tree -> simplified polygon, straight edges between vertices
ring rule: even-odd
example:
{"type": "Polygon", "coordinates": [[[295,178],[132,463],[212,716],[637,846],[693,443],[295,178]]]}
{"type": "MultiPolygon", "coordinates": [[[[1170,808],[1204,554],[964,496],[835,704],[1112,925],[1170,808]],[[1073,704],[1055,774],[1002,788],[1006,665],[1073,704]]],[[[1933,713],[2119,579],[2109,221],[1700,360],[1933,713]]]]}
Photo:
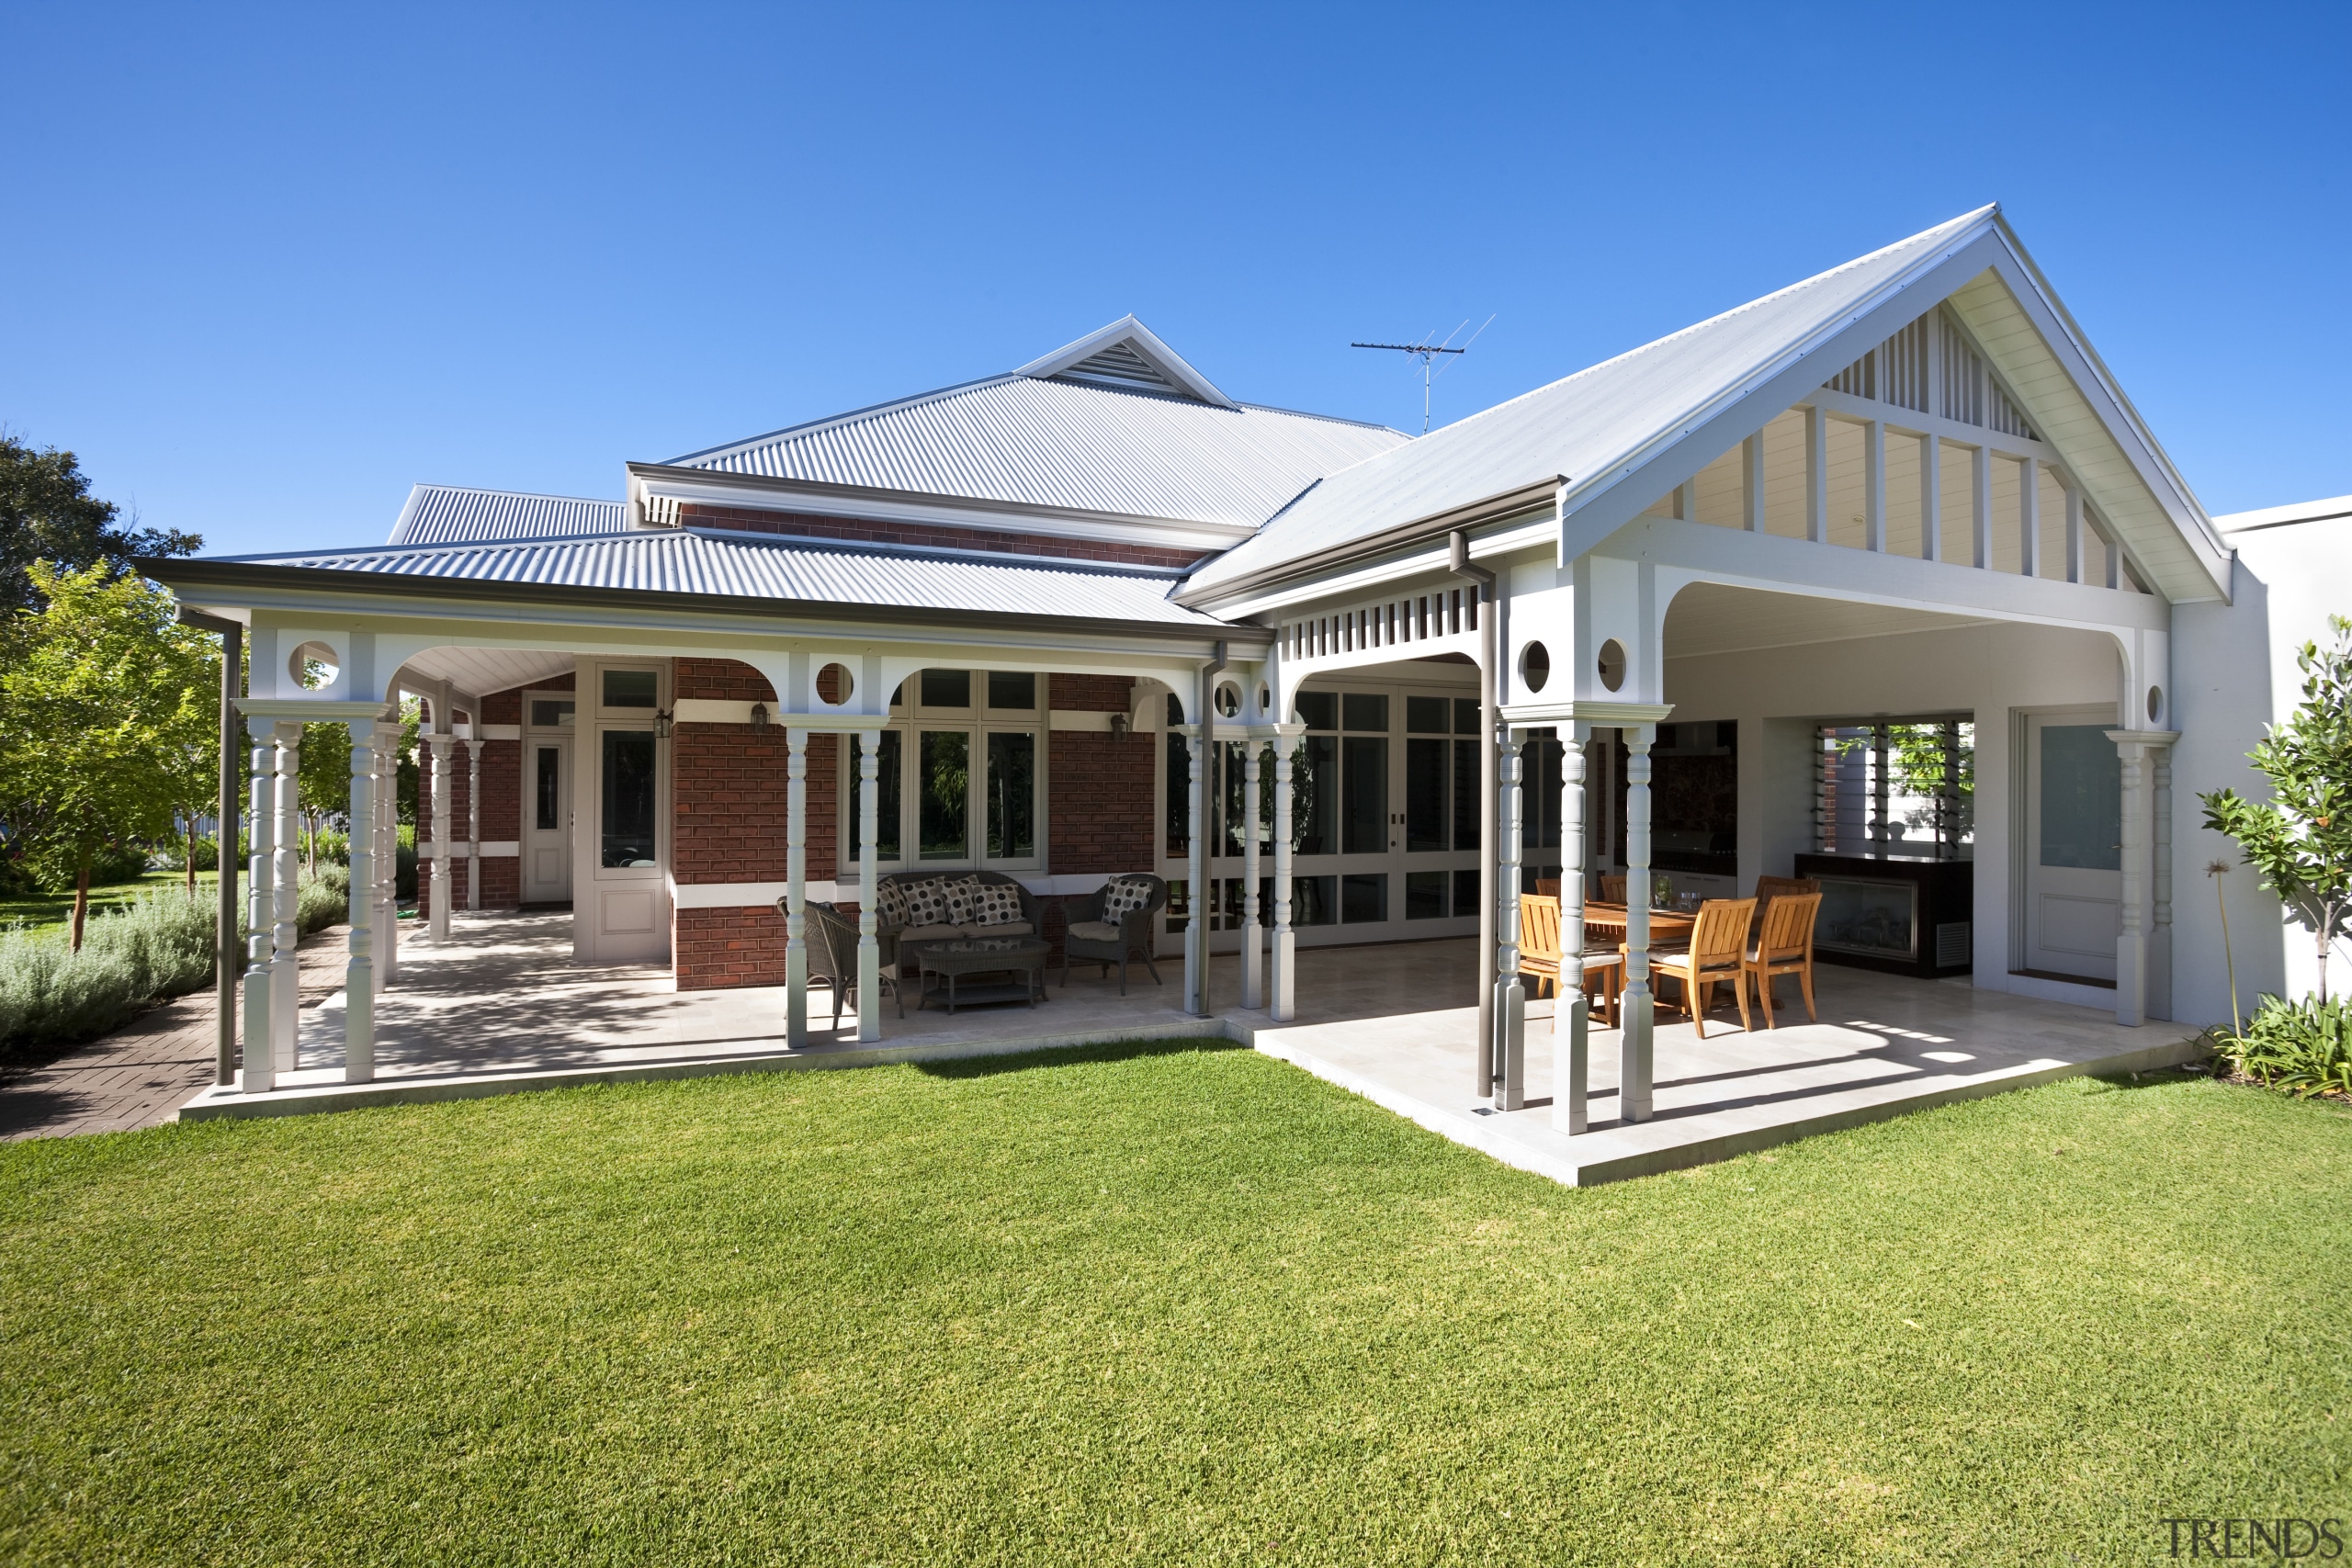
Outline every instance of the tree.
{"type": "Polygon", "coordinates": [[[85,929],[92,860],[99,849],[169,830],[190,753],[210,753],[219,653],[212,639],[178,623],[173,600],[162,589],[134,575],[115,576],[104,561],[70,572],[36,559],[26,574],[42,606],[13,616],[10,659],[0,671],[0,818],[49,881],[73,880],[72,942],[78,952],[85,929]]]}
{"type": "Polygon", "coordinates": [[[2332,646],[2325,650],[2307,641],[2298,652],[2304,700],[2285,724],[2268,726],[2266,737],[2248,755],[2251,764],[2270,782],[2271,799],[2252,803],[2227,788],[2200,795],[2207,827],[2235,839],[2245,863],[2313,934],[2316,948],[2318,1002],[2326,1006],[2329,950],[2352,918],[2352,620],[2331,615],[2332,646]]]}
{"type": "Polygon", "coordinates": [[[349,811],[351,741],[349,728],[343,723],[314,723],[304,726],[298,778],[298,798],[308,842],[308,873],[315,879],[318,867],[318,840],[328,818],[349,811]]]}
{"type": "Polygon", "coordinates": [[[190,555],[202,547],[201,536],[180,531],[121,525],[117,505],[90,495],[89,479],[79,470],[75,454],[52,447],[39,449],[0,430],[0,614],[40,607],[37,581],[28,570],[36,560],[45,560],[76,571],[104,562],[116,572],[130,570],[134,558],[190,555]]]}

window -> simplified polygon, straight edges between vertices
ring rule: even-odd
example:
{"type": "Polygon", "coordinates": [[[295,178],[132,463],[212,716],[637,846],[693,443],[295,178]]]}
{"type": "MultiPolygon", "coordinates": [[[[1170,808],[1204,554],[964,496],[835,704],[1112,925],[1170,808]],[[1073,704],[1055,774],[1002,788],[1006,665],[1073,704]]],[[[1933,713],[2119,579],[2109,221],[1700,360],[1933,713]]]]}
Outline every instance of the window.
{"type": "MultiPolygon", "coordinates": [[[[884,867],[904,862],[1000,865],[1012,869],[1035,865],[1042,852],[1045,748],[1039,732],[1047,682],[1034,672],[926,669],[909,678],[894,694],[891,728],[878,732],[876,859],[884,867]]],[[[862,827],[858,761],[854,746],[842,746],[842,862],[858,859],[862,827]]]]}
{"type": "Polygon", "coordinates": [[[653,731],[607,730],[602,736],[602,783],[601,864],[607,868],[646,868],[657,865],[657,750],[653,731]]]}
{"type": "Polygon", "coordinates": [[[927,670],[920,673],[920,702],[924,708],[968,708],[971,705],[971,672],[960,670],[927,670]]]}
{"type": "Polygon", "coordinates": [[[922,860],[965,860],[970,858],[970,737],[967,732],[926,730],[921,736],[919,792],[920,854],[922,860]]]}
{"type": "Polygon", "coordinates": [[[536,728],[571,728],[575,717],[575,703],[569,700],[533,699],[530,705],[529,723],[536,728]]]}
{"type": "Polygon", "coordinates": [[[1035,711],[1037,706],[1036,695],[1037,677],[1032,672],[989,671],[987,676],[989,706],[992,710],[1035,711]]]}
{"type": "MultiPolygon", "coordinates": [[[[1815,777],[1815,843],[1820,852],[1849,855],[1889,854],[1968,860],[1973,853],[1973,724],[1966,719],[1824,724],[1817,728],[1815,777]]],[[[2105,830],[2093,826],[2093,838],[2105,830]]]]}
{"type": "Polygon", "coordinates": [[[562,826],[560,818],[560,750],[553,745],[536,749],[535,769],[536,828],[540,830],[556,830],[562,826]]]}
{"type": "Polygon", "coordinates": [[[651,670],[606,669],[602,674],[603,705],[607,708],[634,709],[652,709],[658,706],[659,673],[651,670]]]}

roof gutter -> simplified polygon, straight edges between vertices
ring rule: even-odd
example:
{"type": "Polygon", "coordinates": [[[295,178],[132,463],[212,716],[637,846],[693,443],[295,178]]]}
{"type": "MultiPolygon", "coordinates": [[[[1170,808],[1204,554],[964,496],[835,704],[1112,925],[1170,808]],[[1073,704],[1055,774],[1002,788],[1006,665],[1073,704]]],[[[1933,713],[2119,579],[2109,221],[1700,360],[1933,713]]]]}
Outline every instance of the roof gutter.
{"type": "Polygon", "coordinates": [[[236,590],[413,598],[418,595],[523,605],[555,604],[582,609],[656,609],[764,619],[790,616],[795,619],[925,628],[985,629],[998,627],[1132,640],[1198,639],[1206,644],[1227,641],[1254,649],[1272,646],[1274,630],[1238,623],[1202,626],[1078,616],[900,606],[848,604],[829,602],[554,584],[522,585],[496,581],[142,557],[134,562],[139,571],[183,595],[236,590]]]}
{"type": "Polygon", "coordinates": [[[1422,543],[1453,532],[1537,510],[1553,511],[1561,489],[1570,482],[1566,476],[1554,476],[1404,525],[1196,589],[1180,590],[1170,598],[1189,609],[1201,603],[1229,597],[1380,552],[1422,543]]]}

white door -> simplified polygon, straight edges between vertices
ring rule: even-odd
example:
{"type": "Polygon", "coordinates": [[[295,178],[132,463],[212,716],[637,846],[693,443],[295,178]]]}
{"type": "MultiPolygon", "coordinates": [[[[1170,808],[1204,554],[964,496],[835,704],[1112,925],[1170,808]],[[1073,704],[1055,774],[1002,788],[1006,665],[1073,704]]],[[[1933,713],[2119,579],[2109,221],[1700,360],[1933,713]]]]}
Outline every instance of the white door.
{"type": "Polygon", "coordinates": [[[571,744],[569,738],[528,736],[524,742],[526,778],[525,818],[521,839],[524,902],[527,904],[565,904],[572,899],[572,786],[571,744]]]}
{"type": "Polygon", "coordinates": [[[2116,725],[2111,709],[2030,715],[2026,736],[2024,968],[2032,973],[2109,982],[2116,978],[2116,944],[2120,927],[2121,781],[2120,753],[2105,732],[2116,725]]]}
{"type": "Polygon", "coordinates": [[[594,700],[594,722],[582,724],[581,792],[588,805],[575,816],[575,949],[582,958],[596,963],[664,961],[670,957],[670,913],[667,886],[668,816],[667,748],[657,734],[666,685],[666,666],[599,665],[582,669],[582,708],[594,700]]]}

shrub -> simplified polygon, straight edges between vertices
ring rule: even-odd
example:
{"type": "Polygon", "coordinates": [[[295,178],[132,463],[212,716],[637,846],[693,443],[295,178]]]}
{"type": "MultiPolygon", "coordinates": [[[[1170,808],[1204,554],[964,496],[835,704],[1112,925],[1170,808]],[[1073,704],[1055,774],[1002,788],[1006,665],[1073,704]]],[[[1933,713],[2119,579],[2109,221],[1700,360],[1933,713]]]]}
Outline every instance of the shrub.
{"type": "Polygon", "coordinates": [[[213,975],[215,909],[210,897],[189,898],[178,889],[148,894],[119,912],[99,911],[91,915],[81,953],[72,953],[62,930],[16,930],[0,935],[0,1053],[32,1044],[70,1042],[100,1033],[130,1017],[151,1000],[194,990],[209,983],[213,975]]]}
{"type": "Polygon", "coordinates": [[[300,934],[307,935],[347,919],[350,877],[347,866],[322,864],[318,876],[300,882],[297,898],[297,919],[300,934]]]}
{"type": "Polygon", "coordinates": [[[413,900],[418,897],[418,859],[413,837],[413,829],[403,827],[401,830],[401,841],[397,845],[395,860],[396,899],[413,900]]]}
{"type": "Polygon", "coordinates": [[[2242,1035],[2216,1030],[2214,1036],[2222,1056],[2242,1075],[2268,1086],[2287,1089],[2301,1097],[2329,1094],[2352,1098],[2352,1008],[2341,995],[2323,1002],[2312,997],[2294,1003],[2267,993],[2242,1035]]]}

